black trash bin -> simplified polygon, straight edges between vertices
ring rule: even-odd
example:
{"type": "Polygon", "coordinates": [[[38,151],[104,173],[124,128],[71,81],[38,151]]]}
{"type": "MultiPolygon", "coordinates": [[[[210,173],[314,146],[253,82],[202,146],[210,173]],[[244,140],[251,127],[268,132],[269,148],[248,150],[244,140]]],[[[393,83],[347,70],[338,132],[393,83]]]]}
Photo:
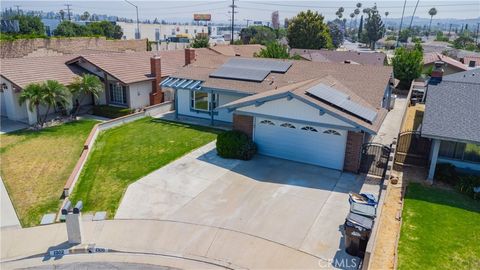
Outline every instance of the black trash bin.
{"type": "Polygon", "coordinates": [[[371,218],[350,212],[347,217],[344,224],[345,238],[345,247],[348,254],[362,258],[364,257],[366,248],[371,232],[373,225],[373,221],[371,218]]]}

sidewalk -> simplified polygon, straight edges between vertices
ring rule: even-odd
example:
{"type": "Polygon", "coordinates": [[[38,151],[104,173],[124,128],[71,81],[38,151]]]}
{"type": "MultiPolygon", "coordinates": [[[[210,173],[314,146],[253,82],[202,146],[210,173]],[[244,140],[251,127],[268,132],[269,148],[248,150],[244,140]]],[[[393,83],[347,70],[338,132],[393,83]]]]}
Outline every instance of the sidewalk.
{"type": "Polygon", "coordinates": [[[395,104],[393,109],[389,111],[377,135],[373,137],[373,142],[382,144],[386,145],[390,145],[395,137],[397,137],[401,127],[402,123],[402,119],[405,112],[407,100],[406,97],[396,97],[395,104]]]}
{"type": "MultiPolygon", "coordinates": [[[[89,221],[83,223],[84,243],[90,244],[94,243],[99,247],[107,248],[111,251],[140,255],[144,264],[155,264],[154,255],[181,258],[187,260],[184,264],[179,264],[180,268],[185,268],[193,261],[231,268],[264,268],[276,269],[280,268],[315,269],[329,267],[329,263],[315,256],[266,239],[230,230],[209,226],[162,220],[110,220],[97,222],[89,221]]],[[[44,257],[48,250],[68,248],[65,224],[55,224],[22,229],[2,230],[1,245],[1,255],[2,267],[9,268],[20,265],[22,261],[13,261],[11,260],[30,257],[30,263],[32,263],[30,256],[44,257]]],[[[91,261],[97,254],[91,256],[75,255],[65,255],[65,262],[71,261],[74,257],[82,261],[91,261]]],[[[54,259],[57,264],[62,262],[63,258],[46,258],[37,261],[37,265],[50,265],[54,259]]],[[[105,253],[102,255],[106,260],[119,253],[105,253]]],[[[123,261],[127,260],[126,256],[123,261]]]]}
{"type": "Polygon", "coordinates": [[[3,182],[3,181],[0,176],[0,187],[1,191],[0,202],[1,206],[0,219],[0,228],[12,227],[16,227],[20,228],[21,226],[17,216],[14,208],[8,194],[3,182]]]}

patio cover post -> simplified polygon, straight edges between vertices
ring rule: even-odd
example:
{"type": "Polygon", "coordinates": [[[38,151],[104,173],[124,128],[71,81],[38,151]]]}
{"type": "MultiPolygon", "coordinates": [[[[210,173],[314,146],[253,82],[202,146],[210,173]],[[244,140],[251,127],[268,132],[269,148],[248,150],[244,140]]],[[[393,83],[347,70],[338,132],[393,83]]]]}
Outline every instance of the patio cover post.
{"type": "Polygon", "coordinates": [[[440,145],[440,140],[436,139],[433,139],[432,144],[431,152],[430,165],[427,180],[432,182],[433,184],[433,180],[435,172],[438,157],[440,145]]]}

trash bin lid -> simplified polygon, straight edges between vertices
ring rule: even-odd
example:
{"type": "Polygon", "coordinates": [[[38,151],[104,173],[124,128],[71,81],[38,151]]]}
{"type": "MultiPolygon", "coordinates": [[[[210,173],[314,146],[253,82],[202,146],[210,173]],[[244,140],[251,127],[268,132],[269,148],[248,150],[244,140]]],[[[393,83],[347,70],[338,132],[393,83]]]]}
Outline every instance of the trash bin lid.
{"type": "Polygon", "coordinates": [[[375,206],[364,204],[353,202],[352,202],[350,207],[350,211],[354,213],[370,217],[374,218],[375,216],[376,218],[376,210],[375,206]]]}
{"type": "Polygon", "coordinates": [[[354,213],[350,212],[347,216],[346,220],[354,224],[362,227],[368,230],[371,230],[373,226],[373,220],[370,218],[354,213]]]}

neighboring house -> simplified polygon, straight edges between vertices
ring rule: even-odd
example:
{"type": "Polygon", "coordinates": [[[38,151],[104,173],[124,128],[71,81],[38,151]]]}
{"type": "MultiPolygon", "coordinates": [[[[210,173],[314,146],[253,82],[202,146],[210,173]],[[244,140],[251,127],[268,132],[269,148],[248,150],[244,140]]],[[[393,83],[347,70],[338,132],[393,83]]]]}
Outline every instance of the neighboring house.
{"type": "Polygon", "coordinates": [[[435,69],[435,63],[442,62],[444,63],[443,67],[444,73],[444,75],[448,75],[464,71],[469,70],[468,66],[467,66],[460,62],[448,56],[446,56],[436,52],[431,52],[433,53],[424,53],[423,62],[424,66],[424,70],[433,69],[435,69]]]}
{"type": "Polygon", "coordinates": [[[436,167],[438,163],[450,163],[463,170],[480,172],[480,69],[467,71],[445,76],[441,82],[435,85],[428,85],[424,116],[421,129],[421,136],[433,139],[430,156],[430,163],[428,179],[433,180],[436,167]]]}
{"type": "Polygon", "coordinates": [[[338,63],[358,64],[365,65],[379,65],[383,66],[386,62],[386,54],[379,52],[367,52],[345,51],[322,50],[304,49],[290,49],[290,56],[298,55],[307,60],[315,62],[338,63]]]}
{"type": "Polygon", "coordinates": [[[256,53],[258,54],[265,46],[258,44],[251,44],[249,45],[215,45],[210,47],[210,49],[220,54],[227,56],[253,57],[256,53]]]}
{"type": "Polygon", "coordinates": [[[460,58],[460,61],[464,64],[471,68],[473,68],[480,67],[480,56],[475,56],[471,55],[473,56],[467,56],[460,58]]]}
{"type": "Polygon", "coordinates": [[[318,165],[334,169],[358,172],[362,143],[368,142],[372,135],[376,134],[383,122],[391,96],[392,67],[354,65],[254,58],[228,57],[220,56],[199,60],[181,70],[162,82],[162,86],[172,87],[175,91],[175,107],[177,116],[210,119],[211,123],[222,122],[232,123],[234,129],[241,130],[254,139],[261,154],[263,154],[318,165]]]}
{"type": "MultiPolygon", "coordinates": [[[[104,85],[105,91],[99,95],[97,100],[90,96],[85,98],[82,105],[104,104],[135,109],[139,109],[151,105],[159,103],[165,100],[172,100],[172,95],[168,96],[169,91],[162,91],[159,85],[162,79],[172,74],[198,57],[196,54],[207,57],[217,54],[206,49],[195,50],[184,50],[153,52],[88,54],[84,55],[70,55],[50,57],[42,57],[7,59],[2,59],[0,77],[2,86],[1,93],[1,115],[13,120],[20,121],[32,124],[36,122],[36,112],[29,111],[25,105],[19,105],[18,98],[22,89],[31,83],[36,83],[48,80],[56,80],[65,85],[72,83],[74,78],[84,73],[89,73],[97,75],[104,85]]],[[[72,104],[81,99],[80,97],[73,97],[72,104]]],[[[45,108],[41,108],[41,113],[45,113],[45,108]]]]}

